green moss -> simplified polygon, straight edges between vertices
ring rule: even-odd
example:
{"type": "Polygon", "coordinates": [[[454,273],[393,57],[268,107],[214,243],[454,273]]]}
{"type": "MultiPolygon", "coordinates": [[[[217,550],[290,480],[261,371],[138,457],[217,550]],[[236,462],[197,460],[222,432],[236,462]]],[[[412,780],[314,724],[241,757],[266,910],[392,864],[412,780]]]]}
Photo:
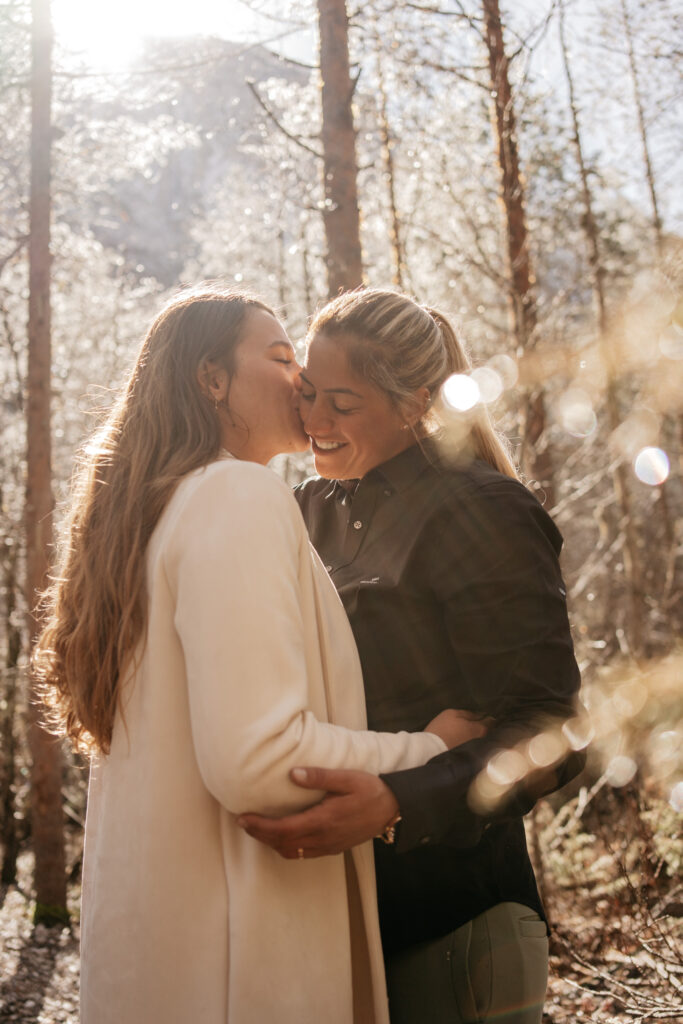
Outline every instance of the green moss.
{"type": "Polygon", "coordinates": [[[41,924],[47,927],[61,927],[68,926],[70,922],[70,915],[67,908],[59,905],[48,905],[40,903],[36,903],[33,918],[33,926],[41,924]]]}

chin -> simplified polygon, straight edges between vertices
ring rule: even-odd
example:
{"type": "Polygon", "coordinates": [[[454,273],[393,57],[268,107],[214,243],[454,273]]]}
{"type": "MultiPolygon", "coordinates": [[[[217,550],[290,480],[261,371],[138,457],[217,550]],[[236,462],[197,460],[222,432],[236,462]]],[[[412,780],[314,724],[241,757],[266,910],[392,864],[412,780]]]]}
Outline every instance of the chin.
{"type": "Polygon", "coordinates": [[[343,475],[343,466],[339,472],[333,465],[330,465],[330,460],[316,455],[314,458],[314,462],[316,473],[321,477],[325,479],[346,479],[343,475]]]}

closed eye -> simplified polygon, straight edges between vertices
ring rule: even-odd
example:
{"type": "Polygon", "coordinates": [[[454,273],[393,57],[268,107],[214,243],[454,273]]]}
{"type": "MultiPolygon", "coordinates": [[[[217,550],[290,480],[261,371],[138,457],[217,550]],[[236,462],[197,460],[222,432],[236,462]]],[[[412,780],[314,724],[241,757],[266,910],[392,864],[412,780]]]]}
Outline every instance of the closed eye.
{"type": "MultiPolygon", "coordinates": [[[[346,415],[355,412],[357,408],[340,408],[335,402],[331,402],[331,407],[334,413],[341,415],[346,415]]],[[[300,393],[300,399],[306,402],[310,402],[314,401],[316,397],[316,391],[306,392],[302,390],[300,393]]]]}

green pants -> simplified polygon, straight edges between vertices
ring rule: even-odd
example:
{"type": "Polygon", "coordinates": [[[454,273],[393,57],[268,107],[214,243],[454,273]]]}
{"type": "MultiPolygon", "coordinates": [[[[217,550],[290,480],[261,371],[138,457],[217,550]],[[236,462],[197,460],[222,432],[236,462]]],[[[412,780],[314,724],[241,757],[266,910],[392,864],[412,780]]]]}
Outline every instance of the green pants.
{"type": "Polygon", "coordinates": [[[442,938],[417,945],[388,957],[386,964],[391,1024],[540,1024],[547,983],[548,961],[548,942],[545,923],[529,907],[509,902],[499,904],[442,938]]]}

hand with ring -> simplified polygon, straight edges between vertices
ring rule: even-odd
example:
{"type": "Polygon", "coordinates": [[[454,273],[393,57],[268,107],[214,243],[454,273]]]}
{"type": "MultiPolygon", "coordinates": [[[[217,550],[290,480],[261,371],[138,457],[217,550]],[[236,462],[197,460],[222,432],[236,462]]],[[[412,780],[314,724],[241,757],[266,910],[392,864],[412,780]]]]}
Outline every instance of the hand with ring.
{"type": "Polygon", "coordinates": [[[395,820],[399,812],[398,804],[391,790],[376,776],[360,771],[309,768],[293,770],[292,780],[303,787],[327,791],[324,799],[306,810],[281,818],[270,818],[254,814],[241,814],[237,823],[253,838],[270,846],[285,859],[307,859],[340,853],[372,838],[383,832],[389,822],[395,820]]]}

